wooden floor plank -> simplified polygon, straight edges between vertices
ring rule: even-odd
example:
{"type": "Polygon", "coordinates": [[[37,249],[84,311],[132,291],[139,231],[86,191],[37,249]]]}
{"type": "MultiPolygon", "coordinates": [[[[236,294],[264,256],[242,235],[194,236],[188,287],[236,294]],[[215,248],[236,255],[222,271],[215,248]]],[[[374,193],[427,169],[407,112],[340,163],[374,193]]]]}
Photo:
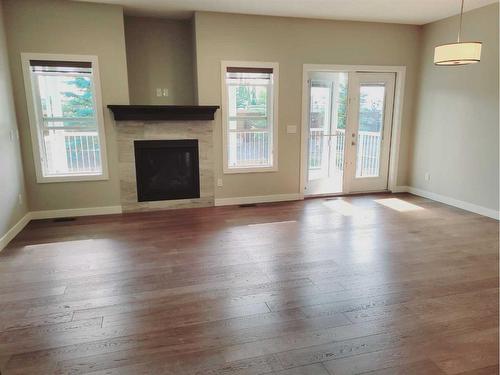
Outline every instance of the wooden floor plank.
{"type": "Polygon", "coordinates": [[[363,374],[368,375],[419,375],[423,374],[430,375],[447,375],[436,364],[431,361],[427,360],[423,360],[418,362],[402,365],[395,367],[372,371],[363,374]]]}
{"type": "Polygon", "coordinates": [[[494,366],[490,366],[477,369],[469,371],[463,372],[461,372],[457,375],[497,375],[500,373],[499,370],[499,366],[497,365],[492,365],[494,366]]]}

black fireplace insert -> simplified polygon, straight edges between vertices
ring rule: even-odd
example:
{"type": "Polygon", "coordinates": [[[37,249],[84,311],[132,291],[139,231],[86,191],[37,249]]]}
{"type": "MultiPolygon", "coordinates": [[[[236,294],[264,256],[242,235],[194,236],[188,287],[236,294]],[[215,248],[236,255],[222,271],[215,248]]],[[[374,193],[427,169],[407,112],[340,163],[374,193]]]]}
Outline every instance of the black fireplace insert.
{"type": "Polygon", "coordinates": [[[187,139],[189,140],[142,140],[134,141],[136,174],[138,199],[138,202],[196,198],[200,197],[198,140],[187,139]]]}

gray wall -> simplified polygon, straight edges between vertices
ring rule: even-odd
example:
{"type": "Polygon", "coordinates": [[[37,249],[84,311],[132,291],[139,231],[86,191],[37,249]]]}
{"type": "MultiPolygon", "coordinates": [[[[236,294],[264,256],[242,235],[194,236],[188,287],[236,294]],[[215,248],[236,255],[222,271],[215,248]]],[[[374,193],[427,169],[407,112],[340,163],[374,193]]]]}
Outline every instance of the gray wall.
{"type": "Polygon", "coordinates": [[[463,17],[463,40],[483,41],[483,47],[481,63],[459,67],[437,67],[433,65],[433,52],[436,45],[455,41],[459,17],[453,17],[423,26],[418,96],[414,132],[412,136],[413,146],[409,184],[414,187],[498,211],[499,207],[499,34],[498,3],[468,12],[463,17]],[[425,180],[426,171],[430,173],[430,181],[425,180]]]}
{"type": "Polygon", "coordinates": [[[119,188],[119,178],[117,168],[117,152],[114,122],[108,109],[104,108],[105,126],[110,178],[105,181],[48,183],[38,184],[36,180],[27,109],[26,97],[23,82],[20,53],[28,52],[97,55],[99,60],[103,105],[112,104],[129,104],[123,16],[123,9],[117,6],[53,0],[4,0],[4,9],[17,118],[20,130],[27,189],[31,211],[108,206],[120,205],[119,188]]]}
{"type": "Polygon", "coordinates": [[[17,133],[17,127],[12,94],[11,80],[8,62],[4,25],[2,1],[0,0],[0,173],[2,181],[0,185],[0,200],[1,204],[0,213],[0,238],[5,235],[8,230],[25,215],[27,211],[27,200],[25,192],[24,181],[19,142],[15,136],[11,141],[11,132],[17,133]],[[19,202],[19,193],[22,198],[22,203],[19,202]]]}
{"type": "Polygon", "coordinates": [[[221,104],[221,93],[220,60],[264,61],[280,63],[279,112],[279,172],[222,175],[222,149],[221,118],[219,110],[215,123],[215,139],[216,175],[223,178],[224,186],[216,189],[216,198],[299,193],[300,167],[300,134],[286,134],[286,125],[295,125],[301,128],[302,79],[303,64],[309,63],[326,64],[403,65],[407,68],[398,177],[398,185],[406,185],[410,131],[412,125],[419,51],[420,28],[416,26],[392,24],[334,21],[197,12],[195,16],[198,100],[200,104],[221,104]]]}
{"type": "MultiPolygon", "coordinates": [[[[432,65],[433,45],[454,40],[457,18],[436,22],[424,27],[390,24],[315,20],[197,12],[193,24],[177,24],[165,38],[162,31],[172,26],[172,22],[147,19],[127,19],[127,28],[132,96],[136,102],[154,102],[150,89],[138,94],[141,79],[147,81],[134,63],[140,62],[140,42],[149,39],[137,29],[158,30],[144,46],[145,53],[160,61],[157,65],[165,68],[152,73],[152,83],[162,78],[172,94],[169,98],[177,104],[189,100],[189,93],[196,82],[198,95],[191,99],[202,104],[220,104],[220,60],[247,60],[276,61],[280,63],[279,133],[279,172],[230,175],[222,175],[221,117],[219,111],[214,125],[215,175],[224,179],[224,187],[216,189],[216,198],[299,193],[300,134],[286,134],[286,125],[300,125],[302,65],[306,63],[333,64],[406,65],[407,73],[398,177],[398,185],[408,185],[498,210],[498,4],[466,13],[464,21],[465,37],[484,41],[483,59],[480,64],[465,67],[437,68],[432,65]],[[165,40],[177,39],[186,32],[186,37],[175,46],[177,56],[183,63],[170,66],[165,40]],[[180,71],[187,81],[180,90],[181,80],[168,81],[180,71]],[[431,181],[424,181],[424,173],[431,172],[431,181]],[[417,85],[420,64],[421,85],[417,85]],[[155,57],[153,49],[164,57],[155,57]],[[198,74],[191,73],[194,65],[198,74]],[[180,49],[185,55],[179,58],[180,49]]],[[[66,53],[98,55],[100,64],[103,104],[128,104],[129,98],[123,9],[117,6],[56,0],[4,0],[4,15],[18,124],[20,131],[26,188],[31,210],[50,210],[120,205],[115,125],[108,110],[104,109],[110,179],[106,181],[37,184],[35,174],[20,57],[20,52],[66,53]]],[[[9,129],[15,126],[8,86],[0,92],[1,119],[0,136],[2,177],[7,176],[14,182],[0,191],[8,210],[0,213],[0,234],[26,212],[26,204],[19,205],[14,201],[23,190],[17,145],[9,141],[9,129]]],[[[6,82],[5,53],[1,51],[2,83],[6,82]]]]}
{"type": "Polygon", "coordinates": [[[130,97],[131,104],[193,104],[194,98],[193,71],[193,42],[191,21],[180,21],[141,17],[135,17],[125,16],[125,35],[130,97]],[[168,97],[156,97],[156,88],[168,88],[169,92],[168,97]]]}

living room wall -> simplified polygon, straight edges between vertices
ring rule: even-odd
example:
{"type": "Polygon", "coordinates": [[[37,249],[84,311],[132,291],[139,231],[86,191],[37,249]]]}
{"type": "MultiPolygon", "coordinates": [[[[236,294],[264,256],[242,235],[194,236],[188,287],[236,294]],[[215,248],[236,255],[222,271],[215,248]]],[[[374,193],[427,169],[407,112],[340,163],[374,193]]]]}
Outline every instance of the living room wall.
{"type": "Polygon", "coordinates": [[[104,181],[45,183],[39,184],[36,180],[21,62],[21,52],[27,52],[98,55],[99,60],[103,105],[112,104],[128,104],[129,100],[124,30],[123,9],[118,6],[54,0],[4,0],[4,8],[10,64],[12,75],[16,110],[20,133],[27,189],[31,211],[68,209],[109,206],[119,206],[120,202],[117,163],[118,154],[113,120],[108,110],[104,109],[107,151],[110,179],[104,181]]]}
{"type": "Polygon", "coordinates": [[[398,185],[407,185],[408,153],[413,116],[419,47],[420,27],[408,25],[320,20],[196,12],[195,23],[197,79],[199,104],[221,104],[221,93],[220,60],[262,61],[278,62],[280,71],[279,96],[279,172],[222,175],[222,152],[221,115],[219,110],[215,122],[214,143],[216,155],[216,176],[223,179],[223,186],[216,189],[216,198],[225,198],[299,193],[300,159],[300,130],[295,134],[286,134],[286,125],[296,125],[299,130],[301,124],[302,80],[302,64],[403,65],[407,67],[406,85],[404,101],[398,180],[398,185]]]}
{"type": "Polygon", "coordinates": [[[463,40],[483,41],[481,63],[456,67],[436,67],[433,63],[433,52],[436,45],[455,41],[459,21],[457,16],[424,25],[422,32],[422,47],[419,61],[420,71],[414,132],[412,133],[413,145],[409,184],[413,187],[498,212],[499,207],[499,18],[499,3],[470,11],[463,15],[463,40]],[[425,177],[427,172],[431,175],[429,181],[425,177]]]}
{"type": "Polygon", "coordinates": [[[191,20],[170,20],[157,18],[125,16],[125,34],[130,100],[130,104],[166,104],[189,105],[194,103],[192,28],[191,20]],[[168,88],[168,97],[156,95],[156,88],[168,88]]]}
{"type": "MultiPolygon", "coordinates": [[[[222,154],[221,115],[219,110],[215,121],[214,146],[216,153],[216,178],[222,178],[224,186],[216,189],[216,198],[293,194],[299,194],[300,134],[286,134],[286,125],[301,125],[302,66],[307,63],[326,64],[403,65],[407,68],[398,177],[398,185],[409,185],[493,209],[498,211],[498,69],[498,4],[465,13],[466,35],[484,41],[483,62],[474,66],[456,68],[435,68],[432,64],[432,49],[435,44],[453,40],[457,19],[452,18],[423,26],[288,18],[197,12],[185,38],[176,47],[182,46],[183,62],[170,70],[169,76],[184,71],[186,84],[170,98],[178,104],[188,99],[195,82],[197,89],[193,101],[202,104],[221,104],[220,60],[273,61],[280,63],[279,136],[279,172],[224,175],[222,171],[222,154]],[[430,183],[422,178],[427,170],[431,175],[430,183]],[[444,137],[451,130],[455,131],[451,137],[444,137]],[[188,75],[194,65],[196,74],[188,75]],[[419,76],[422,83],[417,94],[419,76]],[[192,36],[195,43],[187,43],[192,36]]],[[[116,140],[113,120],[108,110],[104,110],[110,179],[106,181],[38,184],[36,181],[20,57],[20,52],[31,52],[98,55],[100,63],[103,104],[127,104],[129,100],[126,46],[135,45],[128,57],[133,61],[140,53],[149,53],[154,57],[148,64],[153,64],[163,43],[147,43],[143,52],[135,44],[148,39],[146,34],[141,35],[137,29],[155,20],[141,17],[127,32],[128,43],[125,38],[123,8],[116,6],[55,0],[3,0],[9,57],[22,150],[28,199],[31,211],[102,207],[115,207],[120,205],[116,140]]],[[[133,97],[135,101],[155,102],[150,89],[133,97]]],[[[8,221],[16,220],[26,209],[26,198],[20,208],[14,206],[8,221]]],[[[177,38],[184,34],[184,23],[169,34],[177,38]]],[[[172,87],[180,87],[182,79],[176,76],[176,81],[161,83],[172,87]]],[[[137,80],[129,86],[135,91],[143,77],[133,74],[137,80]]],[[[19,178],[19,185],[7,193],[10,200],[22,186],[19,178]]],[[[159,37],[170,21],[159,21],[159,37]]],[[[21,176],[20,169],[15,166],[13,175],[21,176]]],[[[137,73],[140,64],[130,68],[137,73]]],[[[157,64],[168,65],[167,59],[157,64]]],[[[7,126],[13,127],[11,116],[7,126]]],[[[153,73],[153,83],[159,74],[153,73]]],[[[6,142],[3,130],[1,141],[6,142]]],[[[0,217],[0,232],[3,225],[0,217]]]]}
{"type": "Polygon", "coordinates": [[[10,238],[3,238],[11,228],[24,217],[28,210],[25,189],[19,141],[16,136],[17,128],[12,91],[4,26],[2,0],[0,0],[0,169],[3,182],[0,187],[0,200],[1,204],[0,215],[0,251],[10,238]],[[18,200],[20,195],[21,201],[18,200]]]}

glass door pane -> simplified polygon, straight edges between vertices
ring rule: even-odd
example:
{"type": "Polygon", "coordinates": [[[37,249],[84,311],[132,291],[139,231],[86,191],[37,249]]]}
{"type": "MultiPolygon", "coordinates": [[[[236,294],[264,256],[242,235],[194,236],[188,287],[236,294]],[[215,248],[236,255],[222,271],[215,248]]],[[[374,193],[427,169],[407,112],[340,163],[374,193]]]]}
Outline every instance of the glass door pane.
{"type": "Polygon", "coordinates": [[[329,154],[328,143],[328,137],[326,137],[329,133],[330,127],[331,107],[332,83],[327,81],[312,81],[310,92],[310,110],[309,133],[309,180],[313,180],[328,177],[328,158],[329,154]]]}
{"type": "Polygon", "coordinates": [[[361,84],[359,94],[359,122],[356,161],[356,177],[377,177],[380,175],[381,141],[383,136],[384,120],[384,113],[386,90],[385,84],[361,84]]]}
{"type": "Polygon", "coordinates": [[[306,189],[308,195],[327,194],[334,194],[343,192],[343,180],[345,145],[345,132],[347,120],[348,83],[348,74],[337,72],[314,72],[310,82],[310,102],[308,152],[308,185],[306,189]]]}

